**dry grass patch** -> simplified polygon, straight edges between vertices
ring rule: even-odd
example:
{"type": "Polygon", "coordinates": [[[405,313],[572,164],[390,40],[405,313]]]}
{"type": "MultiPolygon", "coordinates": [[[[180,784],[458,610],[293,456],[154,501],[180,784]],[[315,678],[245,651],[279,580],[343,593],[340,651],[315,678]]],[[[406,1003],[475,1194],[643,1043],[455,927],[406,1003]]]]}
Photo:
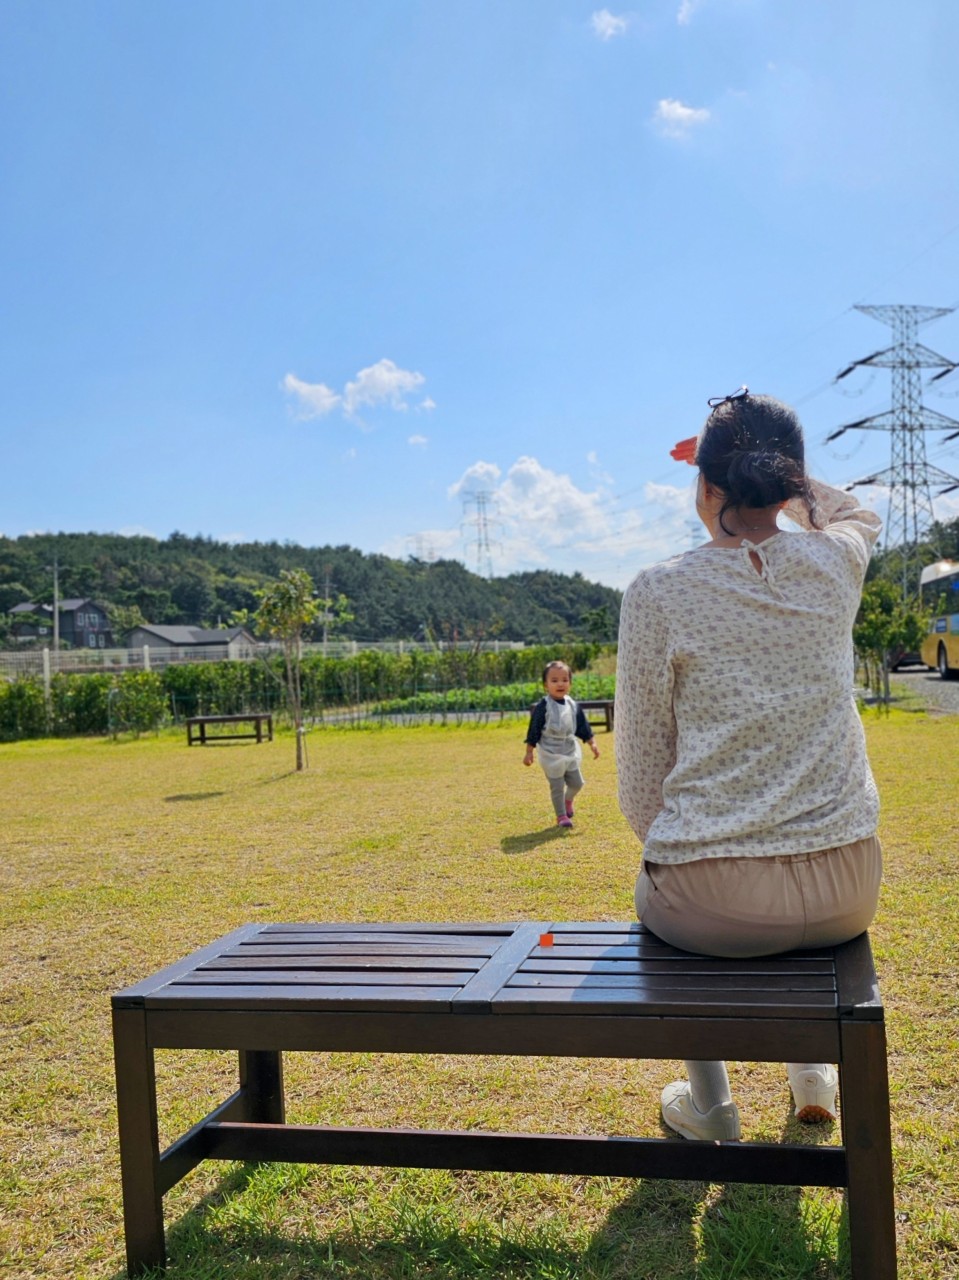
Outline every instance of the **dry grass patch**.
{"type": "MultiPolygon", "coordinates": [[[[629,918],[638,849],[616,809],[612,741],[603,734],[572,833],[554,828],[543,774],[521,768],[523,727],[516,721],[489,727],[320,732],[310,736],[311,771],[292,773],[293,741],[187,749],[181,733],[133,742],[43,742],[0,747],[3,933],[0,1213],[0,1276],[118,1277],[123,1256],[109,1020],[109,994],[248,920],[480,920],[629,918]]],[[[840,1198],[832,1192],[492,1174],[207,1165],[167,1196],[172,1279],[334,1277],[352,1280],[506,1277],[567,1280],[760,1280],[836,1280],[845,1275],[837,1244],[840,1198]]],[[[895,715],[866,722],[883,799],[888,875],[874,937],[889,1013],[903,1280],[938,1280],[958,1273],[955,1095],[957,1082],[956,853],[959,720],[895,715]]],[[[661,1132],[656,1101],[670,1063],[297,1054],[288,1056],[289,1113],[299,1121],[656,1135],[661,1132]]],[[[232,1054],[162,1052],[158,1057],[163,1134],[172,1138],[233,1088],[232,1054]]],[[[741,1063],[732,1069],[748,1136],[775,1140],[791,1129],[786,1086],[775,1066],[741,1063]]]]}

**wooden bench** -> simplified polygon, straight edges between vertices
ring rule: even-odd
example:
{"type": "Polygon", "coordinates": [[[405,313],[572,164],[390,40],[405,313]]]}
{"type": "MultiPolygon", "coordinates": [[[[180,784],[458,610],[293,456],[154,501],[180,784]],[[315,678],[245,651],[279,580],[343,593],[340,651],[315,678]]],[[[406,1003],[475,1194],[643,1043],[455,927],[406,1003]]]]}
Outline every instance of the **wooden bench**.
{"type": "Polygon", "coordinates": [[[611,732],[614,727],[614,699],[577,699],[577,704],[587,715],[588,722],[594,726],[604,724],[607,732],[611,732]],[[602,713],[602,719],[594,719],[589,716],[589,711],[597,711],[602,713]]]}
{"type": "Polygon", "coordinates": [[[255,739],[259,743],[264,740],[263,731],[265,725],[267,741],[272,741],[273,737],[272,713],[266,712],[223,715],[198,715],[187,718],[186,723],[189,745],[199,744],[204,745],[210,742],[241,739],[255,739]],[[208,736],[207,731],[208,726],[222,726],[233,727],[248,723],[252,727],[246,732],[217,732],[208,736]]]}
{"type": "Polygon", "coordinates": [[[113,997],[113,1024],[127,1260],[131,1276],[165,1263],[162,1196],[202,1160],[281,1161],[727,1181],[846,1187],[853,1280],[893,1280],[896,1275],[893,1187],[883,1011],[866,934],[841,947],[767,959],[731,961],[697,957],[668,946],[635,923],[526,923],[517,925],[449,925],[249,924],[113,997]],[[837,1062],[840,1071],[842,1146],[339,1128],[284,1123],[283,1050],[837,1062]],[[157,1049],[238,1049],[239,1089],[161,1154],[158,1138],[154,1056],[157,1049]]]}
{"type": "MultiPolygon", "coordinates": [[[[614,729],[614,699],[575,699],[577,706],[585,712],[588,723],[592,726],[604,725],[608,733],[614,729]],[[602,717],[598,719],[591,718],[588,713],[592,711],[598,711],[602,713],[602,717]]],[[[537,704],[533,703],[529,708],[531,714],[537,704]]]]}

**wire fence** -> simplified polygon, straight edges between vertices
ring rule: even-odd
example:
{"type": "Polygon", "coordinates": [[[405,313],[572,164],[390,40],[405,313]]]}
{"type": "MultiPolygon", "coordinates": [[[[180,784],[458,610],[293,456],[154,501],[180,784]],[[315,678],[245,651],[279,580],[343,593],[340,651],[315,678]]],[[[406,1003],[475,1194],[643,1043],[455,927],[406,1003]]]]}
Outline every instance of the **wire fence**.
{"type": "MultiPolygon", "coordinates": [[[[171,665],[228,661],[251,662],[283,651],[278,643],[234,644],[177,647],[156,645],[132,649],[83,649],[63,650],[37,649],[0,651],[0,678],[40,677],[63,673],[119,673],[125,671],[161,670],[171,665]]],[[[354,657],[364,650],[397,654],[420,652],[500,652],[525,649],[524,642],[502,641],[421,642],[404,640],[380,642],[346,641],[341,640],[306,644],[302,646],[303,656],[319,655],[335,658],[354,657]]]]}

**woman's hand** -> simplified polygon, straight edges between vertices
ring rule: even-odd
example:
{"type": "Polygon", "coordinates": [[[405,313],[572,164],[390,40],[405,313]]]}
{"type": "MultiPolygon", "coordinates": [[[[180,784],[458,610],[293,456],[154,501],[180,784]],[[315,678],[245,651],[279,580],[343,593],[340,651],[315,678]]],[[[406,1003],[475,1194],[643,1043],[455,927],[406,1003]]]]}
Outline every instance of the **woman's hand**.
{"type": "Polygon", "coordinates": [[[697,436],[693,436],[678,442],[670,452],[670,456],[678,461],[684,461],[691,465],[696,465],[695,460],[696,447],[698,438],[697,436]]]}

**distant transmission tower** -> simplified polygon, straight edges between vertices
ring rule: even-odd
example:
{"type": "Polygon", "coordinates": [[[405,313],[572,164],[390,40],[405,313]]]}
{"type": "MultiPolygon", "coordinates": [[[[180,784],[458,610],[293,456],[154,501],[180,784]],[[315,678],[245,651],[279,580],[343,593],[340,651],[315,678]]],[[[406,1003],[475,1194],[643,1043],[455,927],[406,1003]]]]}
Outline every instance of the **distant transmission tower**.
{"type": "Polygon", "coordinates": [[[431,538],[421,533],[407,536],[407,544],[413,548],[412,553],[418,560],[431,564],[437,560],[437,554],[431,538]]]}
{"type": "Polygon", "coordinates": [[[489,578],[493,575],[491,546],[489,533],[490,529],[489,511],[492,495],[487,491],[478,491],[464,496],[464,515],[463,524],[475,529],[474,553],[477,575],[489,578]]]}
{"type": "Polygon", "coordinates": [[[919,326],[950,313],[954,308],[895,305],[855,307],[859,311],[892,327],[894,344],[852,363],[836,376],[837,382],[862,366],[889,368],[892,374],[892,409],[842,426],[827,437],[827,443],[837,439],[848,429],[888,430],[891,437],[890,467],[849,484],[846,489],[879,484],[888,486],[890,493],[885,545],[902,548],[902,590],[904,596],[916,593],[921,569],[919,544],[934,523],[932,484],[937,485],[937,497],[959,487],[958,478],[926,462],[925,432],[929,430],[951,430],[950,440],[959,434],[959,422],[922,405],[921,369],[940,368],[939,377],[955,368],[957,363],[938,354],[916,341],[919,326]]]}

